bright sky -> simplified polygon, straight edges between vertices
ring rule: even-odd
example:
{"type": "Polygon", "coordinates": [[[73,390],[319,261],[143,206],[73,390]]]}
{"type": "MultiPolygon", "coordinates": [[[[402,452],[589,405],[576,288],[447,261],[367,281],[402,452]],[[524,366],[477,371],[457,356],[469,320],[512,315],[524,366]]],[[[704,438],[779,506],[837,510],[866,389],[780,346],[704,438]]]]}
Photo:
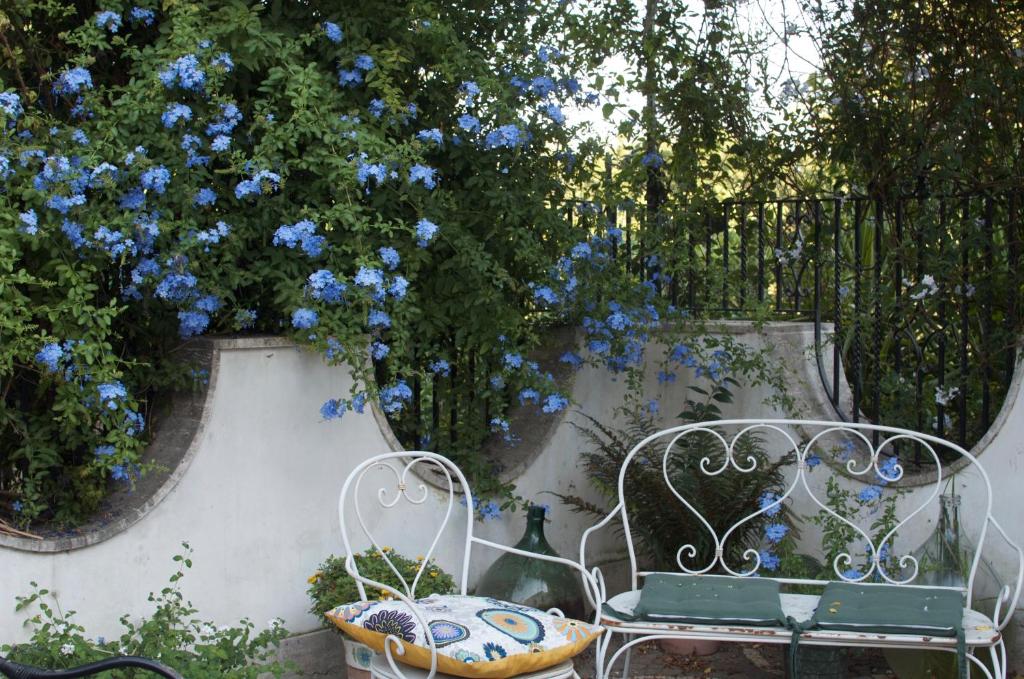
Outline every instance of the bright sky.
{"type": "MultiPolygon", "coordinates": [[[[806,28],[810,21],[800,8],[799,0],[737,0],[741,29],[748,34],[763,36],[770,76],[778,87],[791,78],[805,79],[819,64],[818,49],[806,28]]],[[[611,142],[616,135],[617,126],[630,108],[640,110],[644,104],[640,92],[628,92],[620,100],[621,107],[606,121],[603,116],[600,104],[587,108],[567,109],[566,114],[570,121],[576,123],[589,123],[601,139],[611,142]]],[[[615,57],[608,62],[602,72],[607,80],[618,72],[626,72],[629,67],[623,57],[615,57]]],[[[642,15],[645,4],[643,0],[634,0],[638,16],[642,15]]],[[[695,31],[699,28],[699,18],[695,17],[691,22],[695,31]]]]}

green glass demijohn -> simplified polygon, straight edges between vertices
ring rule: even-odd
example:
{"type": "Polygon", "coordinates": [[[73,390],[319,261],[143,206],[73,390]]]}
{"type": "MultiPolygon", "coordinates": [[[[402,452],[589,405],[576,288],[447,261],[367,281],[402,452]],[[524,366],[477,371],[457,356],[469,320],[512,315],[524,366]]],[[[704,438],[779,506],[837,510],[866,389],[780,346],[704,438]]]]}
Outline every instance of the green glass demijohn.
{"type": "MultiPolygon", "coordinates": [[[[491,565],[481,578],[475,594],[545,610],[558,607],[568,618],[582,619],[584,612],[584,595],[578,574],[568,566],[509,553],[505,553],[491,565]]],[[[517,549],[553,556],[559,556],[547,541],[544,534],[545,507],[534,505],[529,508],[525,533],[516,545],[517,549]]]]}

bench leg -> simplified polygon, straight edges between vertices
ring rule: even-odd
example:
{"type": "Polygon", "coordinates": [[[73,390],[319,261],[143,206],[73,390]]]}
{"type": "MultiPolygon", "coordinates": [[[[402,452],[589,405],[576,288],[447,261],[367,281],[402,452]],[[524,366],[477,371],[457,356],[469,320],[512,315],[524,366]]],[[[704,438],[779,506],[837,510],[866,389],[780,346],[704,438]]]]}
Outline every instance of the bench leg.
{"type": "Polygon", "coordinates": [[[995,662],[995,675],[989,671],[988,667],[977,658],[973,653],[974,648],[968,647],[966,656],[969,662],[974,664],[982,673],[987,679],[1003,679],[1003,675],[1000,674],[999,669],[999,664],[995,662]]]}

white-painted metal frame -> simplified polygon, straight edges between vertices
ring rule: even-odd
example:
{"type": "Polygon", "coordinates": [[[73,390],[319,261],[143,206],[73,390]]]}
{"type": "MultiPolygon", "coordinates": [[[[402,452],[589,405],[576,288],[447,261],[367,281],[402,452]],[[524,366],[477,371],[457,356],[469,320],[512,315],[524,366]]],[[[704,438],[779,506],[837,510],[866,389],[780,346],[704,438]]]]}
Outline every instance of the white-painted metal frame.
{"type": "MultiPolygon", "coordinates": [[[[463,557],[456,581],[461,595],[467,594],[470,557],[474,546],[479,545],[518,555],[561,564],[574,569],[580,574],[588,601],[595,610],[595,625],[600,617],[599,605],[604,599],[604,590],[580,564],[570,560],[521,550],[489,541],[474,535],[473,497],[468,482],[460,469],[448,459],[436,453],[421,451],[404,451],[374,456],[354,468],[345,481],[340,494],[338,508],[342,539],[346,555],[345,569],[355,579],[361,600],[367,600],[366,586],[389,593],[408,607],[422,630],[430,630],[427,622],[415,601],[416,588],[424,568],[419,570],[411,583],[407,581],[369,529],[364,517],[360,493],[366,475],[372,471],[383,472],[391,484],[379,486],[374,494],[379,511],[412,512],[426,503],[432,492],[419,476],[431,473],[437,477],[434,492],[444,510],[444,515],[423,558],[423,565],[430,561],[445,531],[452,522],[452,530],[459,530],[452,521],[457,495],[465,498],[463,557]],[[350,535],[350,516],[355,516],[355,522],[362,534],[396,576],[401,584],[400,590],[364,577],[359,572],[350,535]]],[[[394,635],[387,635],[384,646],[384,656],[389,671],[371,669],[371,675],[377,679],[439,679],[446,676],[437,673],[437,646],[427,631],[425,637],[431,651],[431,668],[426,672],[401,665],[395,658],[406,653],[402,641],[394,635]]],[[[543,679],[565,679],[577,676],[570,662],[562,673],[543,672],[543,679]]],[[[562,611],[551,609],[549,613],[562,616],[562,611]]],[[[410,526],[418,524],[408,520],[410,526]]]]}
{"type": "MultiPolygon", "coordinates": [[[[1000,633],[1015,612],[1024,579],[1024,551],[1012,541],[992,514],[992,488],[987,473],[971,453],[951,442],[924,433],[873,424],[784,419],[731,419],[683,425],[658,432],[635,444],[623,462],[618,479],[618,502],[606,517],[582,534],[579,562],[586,568],[586,549],[589,536],[618,518],[622,524],[629,559],[631,590],[638,590],[638,579],[648,574],[639,570],[625,497],[625,481],[630,466],[639,456],[650,463],[660,452],[662,475],[669,490],[712,538],[716,550],[707,563],[693,564],[698,552],[692,542],[681,546],[675,556],[681,575],[698,575],[714,571],[740,577],[756,575],[762,564],[758,550],[750,548],[743,553],[744,564],[729,564],[725,558],[725,545],[738,528],[782,504],[799,488],[820,509],[851,528],[867,545],[870,559],[858,577],[848,577],[843,573],[854,565],[851,553],[840,553],[831,565],[837,577],[830,580],[774,578],[782,583],[825,586],[829,581],[862,582],[873,575],[883,583],[913,587],[920,567],[910,553],[896,557],[900,572],[889,572],[881,556],[884,547],[892,548],[892,541],[900,529],[932,503],[940,492],[944,473],[935,447],[944,447],[961,455],[979,476],[984,492],[983,506],[971,508],[984,514],[975,540],[976,548],[965,587],[952,589],[963,592],[968,609],[972,606],[976,575],[990,527],[994,529],[1017,554],[1018,567],[1014,584],[1001,587],[991,621],[995,631],[990,639],[974,645],[988,649],[995,673],[983,672],[987,677],[1006,678],[1006,649],[1000,633]],[[779,499],[737,521],[719,536],[708,521],[672,484],[668,466],[672,455],[681,453],[675,444],[701,432],[722,446],[719,451],[708,451],[699,462],[700,471],[711,478],[730,470],[749,474],[759,471],[756,458],[737,459],[736,445],[746,435],[769,432],[779,435],[794,458],[795,472],[779,499]],[[901,480],[904,469],[897,463],[884,472],[881,457],[894,454],[893,445],[900,441],[920,444],[935,464],[935,480],[924,498],[875,544],[864,529],[825,505],[808,482],[808,458],[819,452],[829,455],[836,445],[850,441],[862,455],[845,460],[845,472],[855,479],[877,477],[889,483],[901,480]],[[877,432],[878,446],[871,443],[877,432]],[[712,461],[721,454],[720,464],[712,461]]],[[[607,617],[602,620],[607,632],[597,641],[597,679],[608,677],[618,659],[625,655],[623,677],[628,675],[629,650],[636,644],[656,638],[687,638],[788,643],[788,633],[766,636],[764,628],[721,628],[651,623],[626,623],[607,617]],[[624,636],[624,644],[605,662],[614,633],[624,636]]],[[[833,632],[807,634],[807,644],[816,645],[884,646],[907,648],[942,648],[947,640],[924,637],[833,632]]],[[[606,595],[600,568],[591,571],[600,593],[606,595]]],[[[970,647],[967,654],[972,663],[985,669],[970,647]]]]}

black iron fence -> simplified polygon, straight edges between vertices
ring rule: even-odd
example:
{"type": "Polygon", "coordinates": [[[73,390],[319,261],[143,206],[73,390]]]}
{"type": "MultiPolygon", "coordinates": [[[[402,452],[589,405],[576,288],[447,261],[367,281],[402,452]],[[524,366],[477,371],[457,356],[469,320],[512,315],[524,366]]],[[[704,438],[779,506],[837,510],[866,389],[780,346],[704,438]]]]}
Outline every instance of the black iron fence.
{"type": "MultiPolygon", "coordinates": [[[[624,230],[618,259],[628,272],[653,283],[670,302],[702,317],[788,319],[815,322],[818,373],[839,418],[849,421],[869,420],[930,432],[970,447],[986,433],[1004,399],[1014,370],[1020,317],[1021,191],[994,194],[914,195],[882,200],[860,195],[727,201],[718,205],[653,214],[629,204],[605,207],[592,203],[572,204],[566,212],[583,230],[614,226],[624,230]]],[[[909,461],[923,462],[918,449],[909,461]]]]}
{"type": "MultiPolygon", "coordinates": [[[[712,206],[692,206],[651,213],[639,205],[574,201],[566,204],[565,217],[584,234],[605,233],[612,225],[622,231],[614,252],[616,263],[637,280],[650,281],[664,299],[698,317],[806,321],[814,324],[819,378],[839,418],[848,421],[871,421],[933,433],[970,448],[987,432],[1005,398],[1014,371],[1021,316],[1022,190],[989,194],[913,195],[884,200],[859,195],[726,201],[712,206]]],[[[515,401],[508,389],[495,389],[490,380],[500,367],[487,362],[499,360],[458,345],[454,338],[442,347],[422,347],[423,356],[447,356],[449,368],[408,379],[413,392],[411,406],[392,420],[404,445],[437,450],[476,448],[496,417],[501,420],[515,401]]],[[[918,449],[900,452],[907,462],[925,464],[929,459],[918,449]]]]}

